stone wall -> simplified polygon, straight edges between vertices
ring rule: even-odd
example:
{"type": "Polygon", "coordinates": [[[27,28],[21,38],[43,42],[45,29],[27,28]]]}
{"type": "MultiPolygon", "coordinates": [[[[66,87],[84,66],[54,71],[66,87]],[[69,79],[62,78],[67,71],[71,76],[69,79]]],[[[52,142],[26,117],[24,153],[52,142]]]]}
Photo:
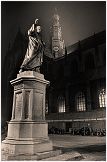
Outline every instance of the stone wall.
{"type": "Polygon", "coordinates": [[[49,124],[49,128],[51,128],[53,126],[60,128],[62,128],[66,129],[66,123],[70,123],[72,124],[68,124],[71,126],[69,127],[76,128],[81,128],[85,126],[86,128],[89,124],[93,129],[102,129],[106,128],[106,120],[105,122],[106,114],[106,110],[104,109],[100,109],[96,110],[85,112],[68,113],[52,113],[47,115],[46,118],[49,124]]]}

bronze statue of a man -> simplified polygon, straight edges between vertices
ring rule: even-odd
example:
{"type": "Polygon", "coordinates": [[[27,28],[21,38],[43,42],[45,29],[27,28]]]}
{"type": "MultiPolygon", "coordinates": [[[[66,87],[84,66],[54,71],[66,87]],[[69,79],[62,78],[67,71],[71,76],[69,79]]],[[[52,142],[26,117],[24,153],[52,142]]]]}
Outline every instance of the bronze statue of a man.
{"type": "Polygon", "coordinates": [[[41,66],[43,61],[43,57],[44,47],[45,45],[42,39],[41,32],[41,26],[38,25],[38,19],[36,19],[35,22],[28,31],[28,35],[29,39],[28,46],[24,60],[20,68],[20,69],[19,73],[23,71],[32,70],[41,72],[40,71],[40,66],[41,66]]]}

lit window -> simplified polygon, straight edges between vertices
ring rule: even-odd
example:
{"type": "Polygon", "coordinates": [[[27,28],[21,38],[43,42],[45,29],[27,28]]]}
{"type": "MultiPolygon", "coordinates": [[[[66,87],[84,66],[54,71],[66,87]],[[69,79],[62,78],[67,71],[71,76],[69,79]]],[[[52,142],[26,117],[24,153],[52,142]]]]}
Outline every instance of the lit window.
{"type": "Polygon", "coordinates": [[[76,97],[77,111],[86,111],[86,106],[85,99],[85,95],[81,92],[79,92],[76,97]]]}
{"type": "Polygon", "coordinates": [[[99,103],[100,107],[106,107],[106,95],[104,87],[103,90],[102,88],[99,94],[99,103]]]}
{"type": "Polygon", "coordinates": [[[65,112],[65,98],[63,96],[59,96],[58,99],[58,109],[59,113],[64,112],[65,112]]]}

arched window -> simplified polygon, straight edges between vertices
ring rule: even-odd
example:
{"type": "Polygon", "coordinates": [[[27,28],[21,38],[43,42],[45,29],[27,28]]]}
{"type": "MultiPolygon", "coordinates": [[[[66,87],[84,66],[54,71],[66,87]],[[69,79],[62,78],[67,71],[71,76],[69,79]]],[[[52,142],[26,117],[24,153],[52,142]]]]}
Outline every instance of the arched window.
{"type": "Polygon", "coordinates": [[[106,107],[106,93],[104,88],[100,90],[99,95],[99,106],[102,107],[106,107]]]}
{"type": "Polygon", "coordinates": [[[59,96],[58,99],[58,112],[60,113],[65,112],[65,98],[63,96],[59,96]]]}
{"type": "Polygon", "coordinates": [[[93,54],[90,53],[86,56],[85,61],[85,70],[90,70],[95,68],[95,66],[93,54]]]}
{"type": "Polygon", "coordinates": [[[76,105],[77,111],[86,111],[86,107],[85,96],[83,92],[79,92],[76,96],[76,105]]]}

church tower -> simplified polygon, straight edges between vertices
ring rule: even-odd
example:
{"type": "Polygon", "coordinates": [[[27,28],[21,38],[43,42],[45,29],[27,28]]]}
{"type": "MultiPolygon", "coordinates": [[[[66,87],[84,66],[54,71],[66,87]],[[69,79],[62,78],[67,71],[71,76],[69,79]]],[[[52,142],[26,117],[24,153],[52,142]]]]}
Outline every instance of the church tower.
{"type": "Polygon", "coordinates": [[[59,21],[59,14],[58,16],[57,12],[55,8],[55,13],[53,17],[52,33],[52,53],[55,59],[56,58],[60,57],[64,55],[65,55],[65,47],[64,40],[62,38],[62,34],[61,27],[59,21]]]}

